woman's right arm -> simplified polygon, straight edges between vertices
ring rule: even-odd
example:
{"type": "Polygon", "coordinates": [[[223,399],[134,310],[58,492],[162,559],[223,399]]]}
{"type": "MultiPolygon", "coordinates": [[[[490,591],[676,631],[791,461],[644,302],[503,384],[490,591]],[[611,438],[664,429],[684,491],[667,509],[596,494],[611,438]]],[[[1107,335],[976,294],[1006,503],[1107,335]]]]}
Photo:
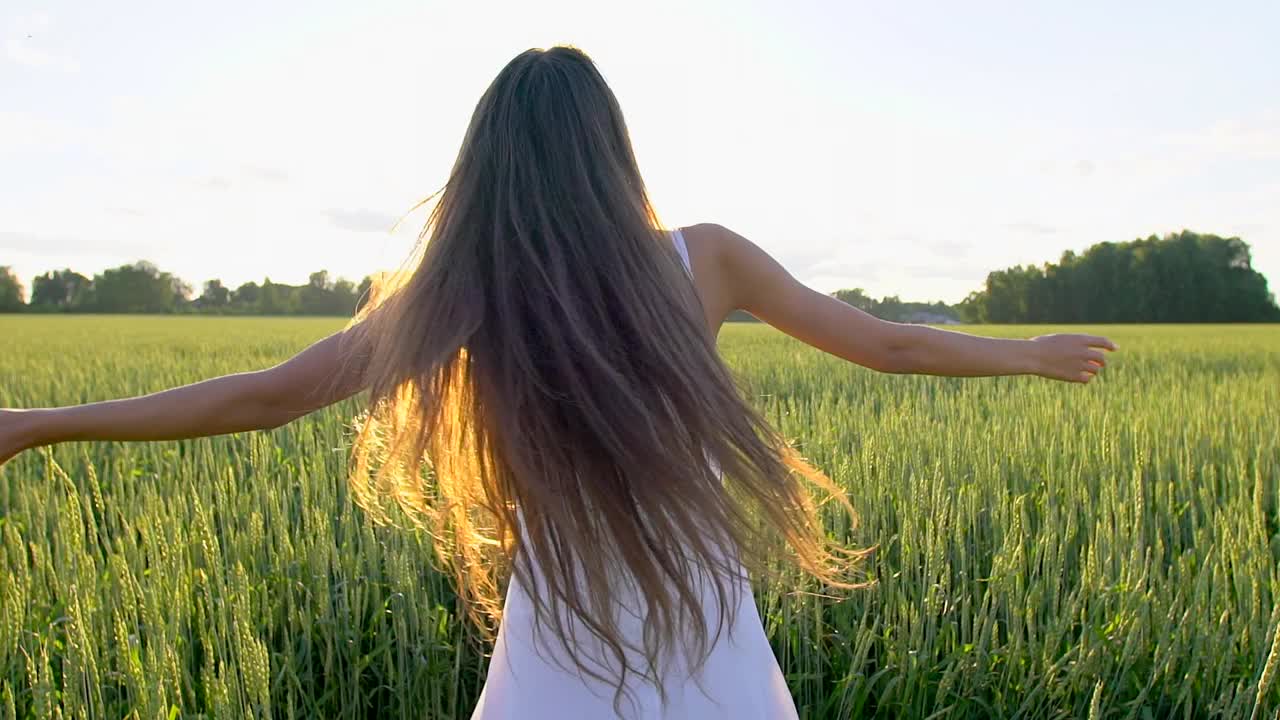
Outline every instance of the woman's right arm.
{"type": "Polygon", "coordinates": [[[723,289],[731,306],[746,311],[791,336],[831,354],[881,372],[924,374],[964,377],[1027,374],[1086,384],[1105,364],[1104,350],[1118,349],[1105,337],[1080,334],[1053,334],[1030,339],[991,338],[912,324],[896,323],[882,320],[800,283],[767,253],[745,238],[725,228],[714,226],[716,260],[725,278],[723,289]]]}
{"type": "Polygon", "coordinates": [[[369,351],[354,325],[320,340],[280,364],[262,370],[233,373],[145,395],[62,407],[27,409],[0,409],[0,466],[23,450],[73,440],[155,441],[193,438],[279,427],[298,418],[356,394],[365,387],[364,369],[369,351]]]}

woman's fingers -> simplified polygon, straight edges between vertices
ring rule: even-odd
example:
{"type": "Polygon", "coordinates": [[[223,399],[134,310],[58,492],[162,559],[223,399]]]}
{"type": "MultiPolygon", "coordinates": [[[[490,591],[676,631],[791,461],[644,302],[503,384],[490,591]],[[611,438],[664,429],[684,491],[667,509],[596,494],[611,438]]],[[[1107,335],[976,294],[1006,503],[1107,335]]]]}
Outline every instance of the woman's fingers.
{"type": "Polygon", "coordinates": [[[1078,368],[1076,372],[1078,382],[1086,383],[1093,379],[1096,375],[1104,366],[1105,362],[1102,358],[1100,353],[1096,351],[1091,351],[1078,368]]]}
{"type": "Polygon", "coordinates": [[[1086,383],[1093,379],[1106,365],[1106,352],[1118,349],[1114,342],[1103,336],[1079,334],[1055,334],[1042,336],[1033,339],[1046,343],[1057,351],[1057,357],[1050,358],[1050,369],[1044,376],[1069,382],[1086,383]]]}
{"type": "Polygon", "coordinates": [[[1095,336],[1089,335],[1084,337],[1089,346],[1094,347],[1103,347],[1113,351],[1117,350],[1118,348],[1111,340],[1103,336],[1095,336]]]}

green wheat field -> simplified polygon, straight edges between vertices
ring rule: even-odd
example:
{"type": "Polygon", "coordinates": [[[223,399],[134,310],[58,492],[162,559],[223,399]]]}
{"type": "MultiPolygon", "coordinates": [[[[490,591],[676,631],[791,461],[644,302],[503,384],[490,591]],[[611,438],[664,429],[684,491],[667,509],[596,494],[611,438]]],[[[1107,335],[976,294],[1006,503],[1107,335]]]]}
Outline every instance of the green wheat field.
{"type": "MultiPolygon", "coordinates": [[[[846,488],[862,519],[856,528],[831,515],[830,532],[859,546],[878,545],[869,566],[875,586],[835,597],[814,597],[809,583],[756,588],[761,615],[803,718],[887,717],[1148,718],[1274,718],[1280,706],[1280,572],[1280,326],[1088,326],[1120,344],[1107,369],[1087,387],[1031,378],[956,379],[878,374],[824,355],[761,325],[731,325],[721,335],[721,349],[752,399],[819,466],[846,488]]],[[[353,717],[468,718],[484,678],[485,650],[461,619],[449,583],[428,566],[429,544],[419,532],[373,524],[353,505],[345,484],[344,422],[359,408],[355,398],[276,430],[157,444],[72,443],[23,454],[0,472],[0,718],[353,717]]],[[[126,396],[277,363],[343,324],[336,318],[0,317],[0,407],[63,405],[126,396]]],[[[975,332],[1027,337],[1053,330],[1026,326],[966,328],[975,332]]]]}

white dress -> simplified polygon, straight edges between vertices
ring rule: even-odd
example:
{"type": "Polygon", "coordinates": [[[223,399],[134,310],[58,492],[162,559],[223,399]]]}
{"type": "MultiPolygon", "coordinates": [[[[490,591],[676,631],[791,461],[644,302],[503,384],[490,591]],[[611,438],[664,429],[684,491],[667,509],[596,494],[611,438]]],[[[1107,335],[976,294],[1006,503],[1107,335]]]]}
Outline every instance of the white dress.
{"type": "MultiPolygon", "coordinates": [[[[627,720],[796,720],[797,711],[777,661],[768,642],[748,582],[738,581],[736,623],[731,629],[725,622],[698,677],[690,677],[680,656],[673,657],[662,667],[669,700],[664,710],[654,684],[629,673],[627,685],[632,695],[624,696],[619,707],[627,720]]],[[[486,681],[471,720],[585,720],[615,718],[613,686],[577,672],[560,642],[550,636],[550,624],[543,622],[535,648],[532,623],[533,611],[527,589],[513,577],[505,597],[504,611],[486,681]]],[[[625,607],[636,609],[619,614],[619,628],[636,647],[641,646],[644,601],[631,583],[622,588],[625,607]]],[[[575,649],[584,652],[589,666],[610,668],[605,677],[616,677],[616,663],[597,639],[584,629],[583,637],[574,643],[575,649]]],[[[713,639],[718,614],[713,586],[703,582],[702,605],[709,627],[708,640],[713,639]]],[[[692,274],[684,239],[677,229],[672,237],[688,271],[692,274]]],[[[632,666],[645,667],[640,655],[627,655],[636,659],[632,666]]]]}

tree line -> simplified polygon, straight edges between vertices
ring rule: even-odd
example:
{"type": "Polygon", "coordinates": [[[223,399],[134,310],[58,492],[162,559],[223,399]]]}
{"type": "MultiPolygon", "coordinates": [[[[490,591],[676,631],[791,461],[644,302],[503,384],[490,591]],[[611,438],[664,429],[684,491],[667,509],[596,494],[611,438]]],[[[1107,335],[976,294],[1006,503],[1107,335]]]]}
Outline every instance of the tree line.
{"type": "Polygon", "coordinates": [[[1160,237],[1154,235],[1128,242],[1095,244],[1079,255],[1067,250],[1058,262],[1035,266],[1018,266],[989,273],[983,289],[972,293],[956,308],[966,321],[988,323],[1057,323],[1266,322],[1280,321],[1280,311],[1263,275],[1252,269],[1250,247],[1242,239],[1184,231],[1160,237]]]}
{"type": "Polygon", "coordinates": [[[272,282],[268,276],[262,283],[246,282],[233,289],[226,287],[219,278],[207,281],[197,297],[187,283],[146,260],[105,270],[89,278],[70,269],[50,271],[34,279],[29,304],[25,297],[25,288],[9,267],[0,266],[0,312],[151,313],[185,313],[263,315],[327,315],[350,316],[357,310],[374,280],[367,275],[358,285],[343,277],[333,278],[325,271],[312,272],[306,285],[295,286],[272,282]]]}
{"type": "Polygon", "coordinates": [[[962,320],[957,309],[941,301],[931,303],[904,301],[897,296],[886,296],[878,300],[870,296],[861,288],[839,290],[831,294],[833,297],[879,318],[895,322],[909,323],[953,323],[962,320]]]}
{"type": "MultiPolygon", "coordinates": [[[[1188,322],[1280,322],[1280,311],[1263,275],[1252,269],[1249,245],[1237,237],[1226,238],[1184,230],[1179,233],[1119,243],[1098,242],[1079,255],[1067,250],[1056,264],[1017,266],[989,273],[983,287],[958,304],[905,302],[893,295],[876,300],[860,289],[839,290],[832,296],[879,317],[897,322],[1064,323],[1188,322]]],[[[22,284],[9,267],[0,266],[0,312],[56,312],[352,315],[374,281],[366,276],[358,285],[344,278],[331,278],[325,270],[310,274],[308,284],[297,286],[275,283],[268,278],[229,289],[216,279],[206,282],[199,297],[184,281],[144,260],[104,271],[90,278],[66,268],[35,277],[29,304],[22,284]]],[[[730,320],[753,320],[746,313],[736,313],[730,320]]]]}

